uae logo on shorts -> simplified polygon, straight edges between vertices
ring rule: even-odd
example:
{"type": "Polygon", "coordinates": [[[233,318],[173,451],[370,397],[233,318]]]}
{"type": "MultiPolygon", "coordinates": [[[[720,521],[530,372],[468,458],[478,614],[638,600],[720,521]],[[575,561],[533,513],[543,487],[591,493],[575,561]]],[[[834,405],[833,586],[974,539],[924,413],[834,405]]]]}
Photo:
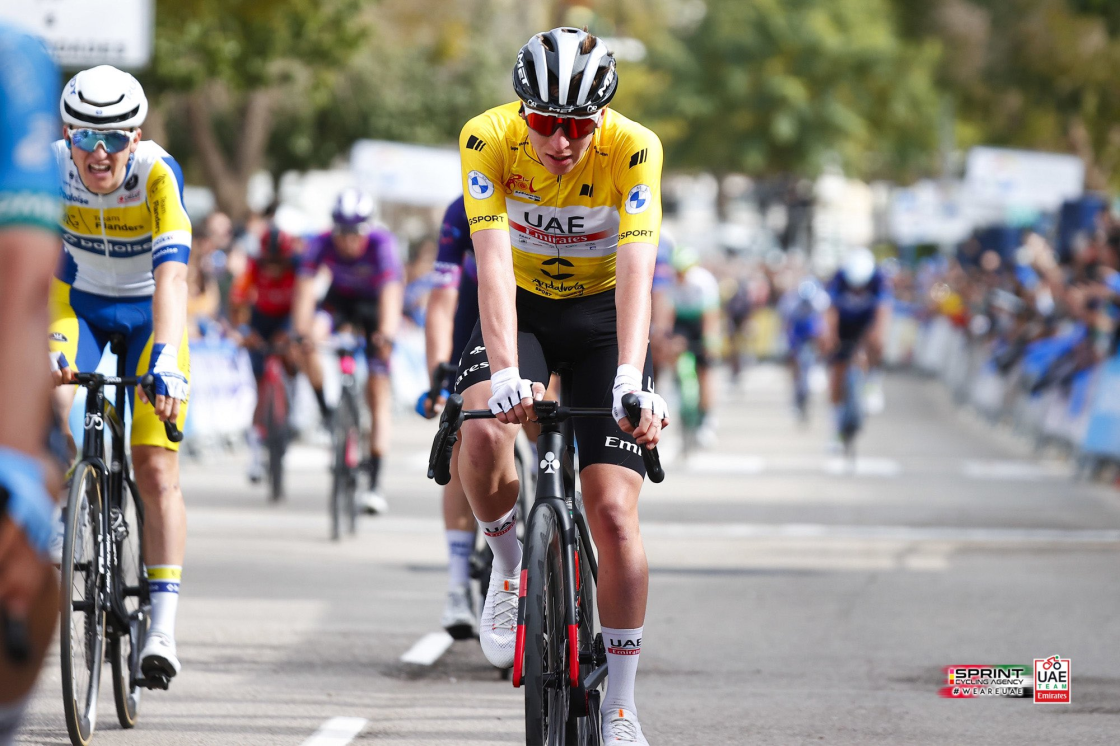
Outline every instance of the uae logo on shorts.
{"type": "Polygon", "coordinates": [[[647,210],[652,202],[652,196],[650,188],[646,185],[640,183],[631,189],[626,199],[625,205],[625,209],[628,214],[638,214],[647,210]]]}
{"type": "Polygon", "coordinates": [[[488,178],[479,172],[473,170],[468,173],[467,182],[469,192],[471,196],[477,199],[487,199],[494,193],[494,187],[488,178]]]}

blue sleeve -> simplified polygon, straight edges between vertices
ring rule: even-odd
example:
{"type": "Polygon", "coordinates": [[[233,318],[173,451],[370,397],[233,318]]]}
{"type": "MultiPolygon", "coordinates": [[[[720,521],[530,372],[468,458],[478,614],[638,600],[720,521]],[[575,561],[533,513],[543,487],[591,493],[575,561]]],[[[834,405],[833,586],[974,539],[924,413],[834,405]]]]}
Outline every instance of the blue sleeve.
{"type": "Polygon", "coordinates": [[[60,179],[52,143],[58,136],[59,73],[43,45],[37,39],[0,22],[0,227],[10,225],[32,225],[58,231],[60,179]]]}
{"type": "Polygon", "coordinates": [[[438,250],[436,261],[440,263],[462,265],[464,257],[472,246],[463,197],[460,197],[449,206],[445,212],[439,235],[438,250]]]}
{"type": "Polygon", "coordinates": [[[330,234],[324,234],[310,238],[307,243],[306,248],[301,256],[297,274],[304,277],[313,275],[317,272],[321,262],[321,258],[327,241],[330,241],[330,234]]]}
{"type": "Polygon", "coordinates": [[[835,306],[843,292],[841,274],[838,272],[829,282],[826,289],[831,301],[835,306]]]}

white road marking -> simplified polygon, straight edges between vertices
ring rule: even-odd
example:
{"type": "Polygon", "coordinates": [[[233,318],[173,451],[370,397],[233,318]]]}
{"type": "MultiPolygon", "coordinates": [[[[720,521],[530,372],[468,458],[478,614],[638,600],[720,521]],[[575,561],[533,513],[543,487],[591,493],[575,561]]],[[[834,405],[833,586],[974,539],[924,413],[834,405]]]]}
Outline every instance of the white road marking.
{"type": "Polygon", "coordinates": [[[401,656],[400,660],[405,663],[427,666],[434,664],[451,646],[454,639],[445,631],[428,633],[418,641],[406,652],[401,656]]]}
{"type": "Polygon", "coordinates": [[[1071,475],[1071,466],[1067,463],[1052,461],[1042,461],[1038,462],[1006,460],[1002,461],[965,461],[962,468],[963,475],[976,479],[999,480],[1014,480],[1037,481],[1045,479],[1068,479],[1071,475]]]}
{"type": "Polygon", "coordinates": [[[854,461],[840,456],[822,459],[810,457],[765,458],[751,455],[711,452],[700,452],[689,456],[682,464],[686,472],[719,475],[760,475],[766,473],[794,472],[839,475],[854,474],[858,476],[889,478],[900,476],[903,471],[901,464],[893,459],[872,457],[857,457],[854,461]]]}
{"type": "Polygon", "coordinates": [[[360,733],[367,723],[368,719],[353,717],[333,717],[325,722],[311,737],[304,741],[302,746],[344,746],[349,743],[360,733]]]}
{"type": "Polygon", "coordinates": [[[829,539],[907,541],[939,541],[980,543],[1013,542],[1070,544],[1091,543],[1120,544],[1120,530],[1069,530],[1047,529],[993,528],[832,525],[816,524],[756,524],[742,523],[720,524],[643,522],[642,533],[652,537],[690,539],[694,538],[793,539],[829,539]]]}

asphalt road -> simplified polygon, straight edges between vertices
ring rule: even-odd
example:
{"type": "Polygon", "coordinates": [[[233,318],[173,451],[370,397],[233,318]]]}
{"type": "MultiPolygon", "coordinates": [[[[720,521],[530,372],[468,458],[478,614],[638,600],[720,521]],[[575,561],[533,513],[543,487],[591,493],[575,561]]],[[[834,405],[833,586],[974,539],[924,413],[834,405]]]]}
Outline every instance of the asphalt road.
{"type": "MultiPolygon", "coordinates": [[[[819,405],[810,428],[799,427],[790,413],[785,379],[778,368],[753,368],[740,390],[725,386],[717,446],[671,467],[664,485],[648,485],[642,496],[643,531],[651,566],[651,590],[637,690],[642,725],[653,746],[712,744],[1116,744],[1120,734],[1120,494],[1108,487],[1073,482],[1066,464],[1032,454],[1024,444],[956,410],[938,384],[903,374],[888,379],[888,412],[870,421],[854,467],[826,453],[826,416],[819,405]],[[1012,699],[949,700],[938,697],[946,664],[1029,664],[1054,653],[1072,660],[1072,703],[1045,706],[1012,699]]],[[[522,697],[484,661],[476,642],[456,643],[429,666],[402,662],[402,655],[437,627],[447,579],[437,487],[423,476],[432,424],[401,415],[383,482],[393,513],[363,520],[359,537],[336,545],[327,540],[325,453],[304,446],[292,452],[289,500],[275,507],[246,483],[238,456],[218,454],[184,468],[190,529],[177,632],[184,670],[169,692],[146,693],[135,731],[118,728],[106,674],[96,744],[345,744],[515,744],[523,738],[522,697]]],[[[37,691],[22,744],[66,744],[56,653],[37,691]]]]}

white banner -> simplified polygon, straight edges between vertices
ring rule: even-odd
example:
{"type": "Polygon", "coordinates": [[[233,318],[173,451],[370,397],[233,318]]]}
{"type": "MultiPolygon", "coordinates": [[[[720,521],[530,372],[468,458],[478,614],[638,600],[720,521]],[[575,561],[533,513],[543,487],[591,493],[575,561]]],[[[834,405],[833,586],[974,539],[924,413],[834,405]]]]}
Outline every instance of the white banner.
{"type": "Polygon", "coordinates": [[[152,54],[154,31],[154,4],[152,0],[0,0],[0,18],[22,27],[45,41],[57,63],[64,68],[84,68],[105,64],[131,69],[147,67],[152,54]]]}

